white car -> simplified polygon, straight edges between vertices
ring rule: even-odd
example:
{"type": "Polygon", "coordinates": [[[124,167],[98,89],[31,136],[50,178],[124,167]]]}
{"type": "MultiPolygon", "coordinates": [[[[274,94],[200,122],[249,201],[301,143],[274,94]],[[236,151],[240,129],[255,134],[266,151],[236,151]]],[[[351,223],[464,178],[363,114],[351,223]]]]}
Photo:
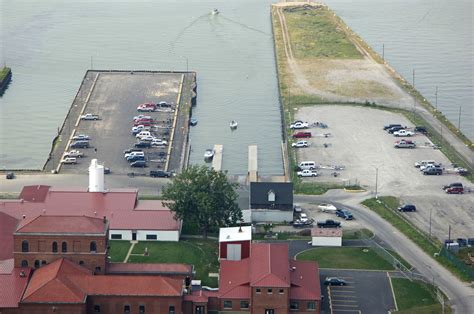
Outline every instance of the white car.
{"type": "Polygon", "coordinates": [[[395,132],[392,134],[396,137],[410,137],[414,135],[415,134],[414,132],[403,129],[400,130],[395,132]]]}
{"type": "Polygon", "coordinates": [[[305,213],[301,213],[300,215],[300,219],[298,219],[302,222],[307,222],[309,220],[307,214],[305,213]]]}
{"type": "Polygon", "coordinates": [[[318,176],[318,175],[317,171],[313,170],[303,170],[298,172],[297,171],[297,176],[302,177],[314,177],[318,176]]]}
{"type": "Polygon", "coordinates": [[[152,146],[165,146],[167,145],[167,141],[161,139],[155,138],[151,143],[152,146]]]}
{"type": "Polygon", "coordinates": [[[82,120],[99,120],[99,115],[91,114],[92,113],[88,113],[84,115],[81,115],[80,118],[82,120]]]}
{"type": "Polygon", "coordinates": [[[156,140],[156,138],[154,136],[150,135],[146,136],[142,136],[140,139],[140,141],[145,141],[152,142],[156,140]]]}
{"type": "Polygon", "coordinates": [[[136,138],[138,139],[142,139],[143,137],[152,136],[150,132],[148,131],[143,131],[139,132],[137,135],[136,133],[136,138]]]}
{"type": "Polygon", "coordinates": [[[61,160],[61,163],[66,164],[75,164],[77,163],[77,159],[73,157],[66,157],[61,160]]]}
{"type": "Polygon", "coordinates": [[[290,129],[304,129],[309,127],[309,124],[307,122],[303,122],[297,121],[299,122],[296,122],[290,125],[290,129]]]}
{"type": "Polygon", "coordinates": [[[81,152],[77,150],[72,150],[70,151],[65,153],[64,156],[65,157],[70,157],[79,158],[77,157],[81,158],[84,157],[84,153],[81,152]]]}
{"type": "Polygon", "coordinates": [[[333,212],[335,213],[337,209],[334,205],[327,203],[321,203],[323,204],[319,204],[318,207],[322,212],[333,212]]]}
{"type": "Polygon", "coordinates": [[[134,122],[138,120],[144,119],[148,120],[153,118],[152,117],[147,115],[136,115],[138,116],[134,116],[133,120],[134,122]]]}
{"type": "Polygon", "coordinates": [[[309,145],[307,141],[297,141],[299,142],[292,143],[292,147],[298,148],[302,148],[310,146],[309,145]]]}

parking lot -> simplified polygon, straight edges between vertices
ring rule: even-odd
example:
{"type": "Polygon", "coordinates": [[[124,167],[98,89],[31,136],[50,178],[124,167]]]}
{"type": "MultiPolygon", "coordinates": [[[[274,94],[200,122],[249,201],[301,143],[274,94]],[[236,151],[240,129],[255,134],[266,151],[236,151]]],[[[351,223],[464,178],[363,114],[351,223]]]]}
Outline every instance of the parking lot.
{"type": "Polygon", "coordinates": [[[406,126],[413,126],[406,118],[401,115],[385,111],[367,108],[350,106],[319,106],[315,107],[302,107],[295,114],[295,118],[311,123],[322,122],[329,126],[325,129],[315,127],[309,128],[314,137],[308,139],[310,147],[297,149],[297,161],[315,161],[317,165],[330,166],[344,166],[345,170],[319,169],[320,177],[304,178],[305,181],[324,182],[335,182],[348,185],[357,184],[374,193],[377,172],[377,186],[379,195],[390,195],[399,197],[404,201],[417,205],[417,212],[403,213],[407,218],[417,224],[423,230],[429,233],[430,217],[432,234],[442,240],[448,237],[448,229],[451,225],[451,237],[474,237],[474,193],[466,193],[462,195],[448,195],[440,187],[451,182],[461,182],[468,188],[473,186],[469,181],[458,175],[445,173],[440,176],[425,176],[413,165],[417,161],[431,159],[441,163],[447,169],[452,168],[448,159],[438,150],[433,148],[425,135],[417,134],[410,138],[418,146],[414,149],[394,149],[394,142],[402,138],[397,138],[383,130],[383,126],[392,123],[399,123],[406,126]],[[340,174],[336,177],[332,176],[333,171],[340,174]],[[322,134],[329,134],[327,138],[322,134]]]}
{"type": "Polygon", "coordinates": [[[185,75],[181,73],[117,72],[90,72],[89,81],[94,79],[96,84],[83,84],[84,88],[90,88],[89,93],[81,92],[82,98],[76,98],[72,107],[83,107],[84,109],[68,116],[63,128],[61,136],[62,146],[57,150],[55,161],[58,162],[63,152],[70,150],[64,143],[68,142],[70,134],[78,135],[83,134],[89,136],[90,148],[78,148],[86,156],[77,159],[77,164],[63,164],[60,173],[87,173],[91,158],[97,158],[101,164],[110,169],[112,174],[124,175],[132,172],[138,175],[143,174],[148,174],[150,170],[158,169],[179,172],[184,162],[187,139],[190,100],[181,98],[182,94],[190,95],[189,91],[183,91],[182,86],[191,84],[182,84],[185,75]],[[133,118],[139,115],[150,116],[153,120],[150,127],[151,136],[167,141],[168,145],[144,148],[147,168],[132,168],[124,157],[124,150],[131,148],[139,141],[131,132],[134,123],[133,118]],[[137,112],[137,106],[143,103],[158,103],[163,101],[171,105],[172,109],[168,108],[153,112],[137,112]],[[100,116],[98,120],[82,120],[76,125],[78,115],[88,113],[100,116]]]}
{"type": "Polygon", "coordinates": [[[387,274],[386,272],[380,271],[339,270],[338,270],[320,269],[320,280],[324,299],[322,308],[325,313],[386,313],[390,310],[395,309],[392,291],[387,274]],[[342,286],[325,286],[324,281],[326,277],[337,277],[345,280],[348,285],[342,286]]]}

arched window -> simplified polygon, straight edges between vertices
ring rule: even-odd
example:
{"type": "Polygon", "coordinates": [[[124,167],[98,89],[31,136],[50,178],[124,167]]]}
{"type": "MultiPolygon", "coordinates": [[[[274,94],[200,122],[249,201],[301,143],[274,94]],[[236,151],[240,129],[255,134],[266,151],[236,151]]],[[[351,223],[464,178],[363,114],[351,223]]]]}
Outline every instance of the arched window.
{"type": "Polygon", "coordinates": [[[21,267],[28,267],[28,261],[26,260],[22,260],[21,263],[21,267]]]}
{"type": "Polygon", "coordinates": [[[169,306],[169,314],[175,314],[175,307],[173,306],[169,306]]]}
{"type": "Polygon", "coordinates": [[[97,246],[95,241],[91,241],[90,244],[90,251],[92,252],[96,252],[97,250],[97,246]]]}
{"type": "Polygon", "coordinates": [[[57,253],[58,251],[58,245],[56,241],[55,240],[52,244],[52,251],[53,253],[57,253]]]}
{"type": "Polygon", "coordinates": [[[22,243],[22,252],[29,252],[29,244],[27,240],[23,240],[22,243]]]}
{"type": "Polygon", "coordinates": [[[62,251],[63,253],[67,252],[67,242],[62,242],[62,251]]]}
{"type": "Polygon", "coordinates": [[[35,268],[39,268],[40,266],[40,261],[39,260],[35,260],[34,265],[35,268]]]}

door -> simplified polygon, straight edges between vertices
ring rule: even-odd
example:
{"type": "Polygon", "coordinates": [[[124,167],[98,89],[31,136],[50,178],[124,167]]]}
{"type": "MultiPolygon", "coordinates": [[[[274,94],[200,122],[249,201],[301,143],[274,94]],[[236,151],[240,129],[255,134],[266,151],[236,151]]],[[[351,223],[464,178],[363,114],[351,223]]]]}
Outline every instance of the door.
{"type": "Polygon", "coordinates": [[[227,247],[227,260],[241,260],[241,244],[228,244],[227,247]]]}
{"type": "Polygon", "coordinates": [[[195,309],[195,314],[205,314],[205,306],[199,305],[200,306],[196,306],[195,309]]]}
{"type": "Polygon", "coordinates": [[[265,314],[275,314],[275,310],[273,309],[265,309],[265,314]]]}
{"type": "Polygon", "coordinates": [[[135,241],[136,241],[137,237],[137,233],[136,232],[132,232],[132,240],[135,241]]]}

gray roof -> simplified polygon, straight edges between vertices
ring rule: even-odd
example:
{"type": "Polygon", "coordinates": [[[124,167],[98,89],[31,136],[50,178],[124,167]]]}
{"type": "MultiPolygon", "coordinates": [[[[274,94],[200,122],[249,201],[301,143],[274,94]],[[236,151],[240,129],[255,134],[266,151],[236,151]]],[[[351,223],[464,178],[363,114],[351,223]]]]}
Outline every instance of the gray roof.
{"type": "Polygon", "coordinates": [[[292,209],[293,205],[293,183],[279,182],[251,182],[250,187],[250,202],[251,208],[256,209],[272,208],[279,209],[292,209]],[[271,190],[275,195],[275,202],[268,201],[268,195],[271,190]]]}

